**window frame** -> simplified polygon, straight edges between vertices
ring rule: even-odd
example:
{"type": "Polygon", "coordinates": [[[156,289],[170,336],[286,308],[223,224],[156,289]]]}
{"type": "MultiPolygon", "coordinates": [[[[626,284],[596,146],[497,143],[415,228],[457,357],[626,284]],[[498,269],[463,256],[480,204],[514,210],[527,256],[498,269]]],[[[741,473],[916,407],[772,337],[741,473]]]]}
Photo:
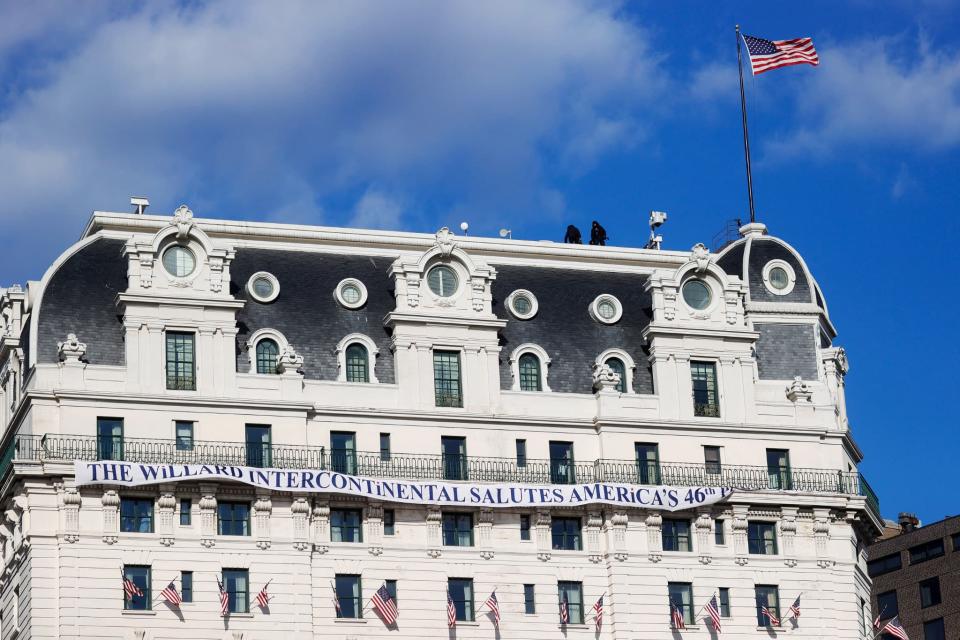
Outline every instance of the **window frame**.
{"type": "Polygon", "coordinates": [[[539,306],[536,296],[528,290],[522,289],[517,289],[510,293],[505,300],[505,305],[507,309],[513,317],[519,320],[528,320],[532,318],[537,314],[539,306]],[[531,307],[526,313],[519,311],[516,307],[516,300],[521,297],[526,298],[529,302],[531,307]]]}
{"type": "Polygon", "coordinates": [[[659,444],[648,442],[635,442],[634,447],[638,478],[638,484],[649,485],[659,485],[662,479],[659,450],[659,444]],[[646,452],[653,451],[653,460],[647,454],[644,460],[641,460],[641,451],[646,452]]]}
{"type": "Polygon", "coordinates": [[[899,615],[899,608],[898,593],[896,589],[892,589],[881,593],[877,593],[876,600],[878,615],[882,621],[899,615]],[[888,602],[881,602],[887,599],[892,595],[893,603],[892,608],[888,602]]]}
{"type": "Polygon", "coordinates": [[[435,298],[440,299],[448,300],[457,296],[463,286],[462,275],[452,264],[444,262],[440,262],[430,266],[426,271],[424,278],[428,284],[427,288],[435,298]],[[439,291],[434,288],[434,283],[433,274],[446,272],[451,274],[453,282],[453,287],[452,291],[447,292],[442,277],[437,280],[439,291]]]}
{"type": "Polygon", "coordinates": [[[693,416],[699,418],[721,418],[721,394],[719,376],[719,369],[717,361],[706,359],[691,359],[689,363],[693,409],[693,416]],[[698,382],[703,382],[704,388],[698,390],[698,382]],[[703,402],[698,402],[698,394],[702,395],[703,402]],[[712,373],[712,389],[710,376],[712,373]]]}
{"type": "Polygon", "coordinates": [[[450,598],[453,602],[456,610],[456,622],[475,622],[475,592],[472,578],[466,578],[448,577],[447,590],[450,598]],[[452,587],[459,585],[468,587],[469,593],[468,598],[464,589],[458,590],[452,587]],[[457,596],[462,592],[465,598],[459,600],[457,596]]]}
{"type": "Polygon", "coordinates": [[[329,524],[330,522],[330,538],[331,542],[358,544],[364,542],[363,533],[364,523],[363,508],[350,508],[336,507],[330,509],[329,524]],[[348,517],[356,517],[356,524],[352,524],[348,521],[348,517]],[[352,532],[351,539],[345,539],[344,532],[352,532]],[[339,518],[339,524],[335,523],[335,518],[339,518]]]}
{"type": "Polygon", "coordinates": [[[181,571],[181,601],[184,603],[193,603],[193,571],[181,571]]]}
{"type": "Polygon", "coordinates": [[[234,613],[245,614],[250,613],[250,589],[249,570],[242,568],[223,568],[221,571],[221,578],[224,590],[228,593],[228,613],[234,613]],[[237,578],[242,578],[245,583],[245,590],[240,590],[236,588],[237,578]],[[238,608],[242,603],[242,609],[238,608]]]}
{"type": "Polygon", "coordinates": [[[473,514],[468,512],[445,511],[441,513],[441,541],[443,546],[458,547],[475,547],[474,523],[473,514]],[[468,540],[468,544],[463,544],[465,534],[468,540]],[[464,522],[468,524],[466,531],[463,526],[464,522]]]}
{"type": "Polygon", "coordinates": [[[929,607],[938,605],[942,603],[942,594],[940,585],[939,576],[934,576],[918,582],[918,588],[920,604],[920,609],[925,609],[929,607]],[[925,588],[927,591],[927,596],[925,599],[925,588]]]}
{"type": "Polygon", "coordinates": [[[583,541],[582,518],[573,516],[553,516],[551,519],[551,548],[555,551],[583,551],[583,541]],[[575,525],[571,532],[569,525],[575,525]],[[562,526],[562,530],[558,531],[558,526],[562,526]]]}
{"type": "Polygon", "coordinates": [[[124,458],[124,418],[98,417],[96,426],[97,432],[97,460],[113,460],[122,461],[124,458]],[[119,435],[115,432],[119,431],[119,435]]]}
{"type": "Polygon", "coordinates": [[[536,615],[536,592],[534,584],[523,584],[524,592],[524,615],[536,615]]]}
{"type": "Polygon", "coordinates": [[[569,621],[566,625],[581,625],[585,624],[585,615],[583,601],[583,585],[582,581],[557,581],[558,597],[558,611],[563,602],[563,594],[573,591],[578,597],[574,600],[567,596],[569,621]]]}
{"type": "Polygon", "coordinates": [[[246,537],[252,535],[251,526],[251,506],[249,502],[243,501],[217,501],[217,535],[246,537]],[[239,518],[235,517],[237,512],[241,507],[246,517],[239,518]],[[228,511],[231,517],[228,520],[223,517],[224,511],[228,511]],[[240,533],[234,532],[237,528],[239,522],[240,533]]]}
{"type": "Polygon", "coordinates": [[[272,467],[272,425],[267,424],[249,423],[245,423],[245,458],[246,466],[261,468],[272,467]],[[259,434],[259,438],[254,437],[259,434]]]}
{"type": "Polygon", "coordinates": [[[175,450],[179,452],[191,452],[194,450],[195,438],[195,422],[186,420],[174,420],[175,450]],[[181,436],[181,429],[186,433],[181,436]]]}
{"type": "Polygon", "coordinates": [[[903,569],[902,557],[902,553],[899,551],[876,558],[868,560],[867,565],[867,572],[869,577],[873,578],[903,569]],[[896,566],[890,561],[895,559],[896,566]],[[873,567],[880,567],[879,572],[873,567]]]}
{"type": "Polygon", "coordinates": [[[616,296],[606,293],[602,293],[592,300],[588,308],[590,317],[596,322],[607,325],[613,325],[620,321],[623,315],[623,307],[620,301],[616,296]],[[609,318],[604,318],[598,309],[603,302],[610,302],[614,309],[614,315],[609,318]]]}
{"type": "Polygon", "coordinates": [[[910,565],[920,564],[938,558],[943,557],[946,553],[944,542],[942,537],[907,548],[910,565]]]}
{"type": "Polygon", "coordinates": [[[767,521],[749,520],[747,534],[748,542],[748,554],[755,555],[779,555],[779,549],[776,523],[767,521]],[[766,532],[772,532],[772,540],[766,537],[766,532]]]}
{"type": "Polygon", "coordinates": [[[704,461],[704,470],[707,475],[722,475],[723,470],[722,455],[722,447],[714,445],[703,445],[704,461]],[[711,454],[715,454],[715,460],[711,460],[711,454]]]}
{"type": "Polygon", "coordinates": [[[359,384],[366,384],[370,383],[370,355],[369,350],[366,345],[359,341],[355,341],[350,343],[346,346],[344,355],[345,365],[345,381],[350,383],[359,384]],[[356,357],[357,352],[363,355],[361,357],[356,357]]]}
{"type": "Polygon", "coordinates": [[[164,333],[164,353],[166,389],[174,391],[197,391],[197,348],[196,331],[177,329],[167,329],[164,333]],[[182,358],[178,350],[177,345],[189,345],[189,354],[184,353],[182,358]]]}
{"type": "Polygon", "coordinates": [[[662,550],[666,552],[693,553],[693,540],[691,522],[689,519],[676,518],[663,518],[662,523],[661,530],[662,550]],[[674,540],[676,545],[669,545],[677,548],[668,548],[668,540],[674,540]],[[684,525],[686,529],[685,533],[679,530],[680,525],[684,525]],[[672,530],[668,534],[668,522],[672,530]],[[686,549],[682,543],[684,539],[686,540],[686,549]]]}
{"type": "Polygon", "coordinates": [[[761,609],[764,604],[771,609],[770,595],[772,594],[774,600],[773,607],[776,618],[781,621],[780,627],[782,627],[783,618],[780,612],[780,603],[778,585],[755,584],[756,621],[758,627],[768,627],[777,628],[767,619],[762,615],[761,609]]]}
{"type": "Polygon", "coordinates": [[[383,536],[396,536],[396,517],[394,509],[383,509],[383,518],[382,522],[383,528],[383,536]]]}
{"type": "Polygon", "coordinates": [[[537,354],[530,351],[519,354],[518,361],[519,390],[529,392],[543,392],[543,380],[541,362],[537,354]]]}
{"type": "Polygon", "coordinates": [[[338,605],[336,608],[335,615],[337,619],[363,619],[363,605],[362,574],[338,574],[334,575],[334,589],[338,605]],[[352,594],[347,595],[341,595],[341,586],[350,586],[352,594]],[[344,615],[344,611],[348,611],[356,615],[344,615]],[[350,603],[350,610],[344,607],[345,603],[350,603]]]}
{"type": "Polygon", "coordinates": [[[726,587],[718,587],[718,597],[719,611],[721,618],[731,618],[730,592],[730,588],[726,587]]]}
{"type": "Polygon", "coordinates": [[[520,514],[520,542],[527,542],[532,541],[532,533],[531,516],[528,514],[520,514]]]}
{"type": "Polygon", "coordinates": [[[944,617],[940,617],[931,620],[923,621],[923,636],[924,640],[942,640],[946,639],[944,617]],[[936,632],[935,636],[930,632],[936,632]]]}
{"type": "Polygon", "coordinates": [[[392,455],[391,434],[387,432],[382,432],[379,434],[380,454],[380,460],[383,462],[390,462],[392,455]]]}
{"type": "Polygon", "coordinates": [[[718,546],[726,546],[725,529],[725,519],[719,518],[714,520],[714,544],[718,546]]]}
{"type": "Polygon", "coordinates": [[[668,582],[668,612],[669,618],[672,623],[672,605],[675,604],[680,609],[685,625],[694,625],[695,621],[693,603],[693,587],[692,583],[686,582],[668,582]],[[674,595],[680,594],[679,601],[674,595]]]}
{"type": "Polygon", "coordinates": [[[179,522],[179,526],[192,526],[192,499],[188,497],[189,498],[180,498],[178,510],[179,522]],[[183,509],[185,505],[187,509],[183,509]]]}
{"type": "Polygon", "coordinates": [[[545,349],[534,343],[523,343],[514,349],[511,353],[509,361],[511,370],[512,380],[511,390],[521,392],[551,392],[549,381],[549,366],[552,360],[545,349]],[[524,375],[522,365],[525,357],[529,363],[529,357],[535,358],[537,367],[535,382],[531,388],[529,374],[524,375]]]}
{"type": "Polygon", "coordinates": [[[280,290],[280,285],[278,279],[271,273],[264,271],[260,271],[251,275],[247,282],[246,287],[247,293],[253,300],[262,304],[266,304],[272,302],[278,297],[280,290]],[[269,281],[273,288],[271,292],[267,296],[262,295],[256,291],[255,284],[260,278],[269,281]]]}
{"type": "Polygon", "coordinates": [[[432,349],[432,355],[434,386],[434,394],[435,406],[439,408],[463,408],[464,404],[463,391],[463,372],[461,351],[452,349],[432,349]]]}
{"type": "Polygon", "coordinates": [[[444,480],[455,480],[460,481],[467,480],[469,476],[468,460],[467,453],[467,441],[465,436],[457,436],[441,435],[441,452],[442,474],[444,480]],[[448,452],[448,445],[456,449],[455,452],[448,452]]]}
{"type": "Polygon", "coordinates": [[[276,339],[271,336],[264,336],[257,340],[254,347],[255,371],[256,375],[279,375],[278,366],[281,349],[281,345],[276,339]],[[267,351],[267,345],[272,345],[273,353],[267,351]]]}
{"type": "Polygon", "coordinates": [[[124,564],[122,570],[124,579],[128,579],[134,582],[143,594],[142,596],[134,596],[128,599],[124,590],[121,589],[123,600],[123,611],[152,611],[152,565],[124,564]],[[132,572],[130,570],[143,571],[143,574],[132,572]]]}
{"type": "Polygon", "coordinates": [[[154,500],[150,498],[122,496],[119,510],[120,530],[121,533],[151,534],[155,532],[154,500]],[[139,507],[145,506],[149,508],[144,512],[139,511],[139,507]],[[126,514],[123,512],[128,511],[128,507],[133,510],[133,514],[126,514]],[[147,530],[141,530],[145,521],[147,525],[147,530]]]}
{"type": "Polygon", "coordinates": [[[576,462],[574,444],[572,441],[556,441],[551,440],[548,444],[550,456],[550,475],[552,484],[572,484],[576,483],[576,462]],[[564,448],[569,455],[562,458],[554,456],[555,449],[564,448]],[[566,473],[562,472],[565,468],[566,473]]]}
{"type": "Polygon", "coordinates": [[[356,432],[338,431],[330,431],[330,469],[336,472],[354,476],[357,472],[358,459],[357,461],[357,441],[356,432]],[[341,439],[350,446],[343,447],[337,446],[337,442],[341,439]]]}
{"type": "Polygon", "coordinates": [[[355,278],[343,278],[337,285],[334,290],[334,297],[341,306],[349,310],[354,310],[362,308],[368,302],[368,292],[366,287],[363,282],[355,278]],[[358,300],[353,302],[347,300],[343,294],[343,290],[348,286],[354,286],[359,292],[360,296],[358,300]]]}
{"type": "Polygon", "coordinates": [[[792,467],[790,459],[790,449],[768,448],[765,451],[766,455],[767,471],[769,482],[769,488],[777,490],[792,490],[792,467]],[[776,466],[772,465],[771,455],[782,457],[782,462],[778,460],[776,466]]]}
{"type": "Polygon", "coordinates": [[[526,439],[515,439],[516,453],[516,464],[518,468],[525,468],[527,465],[527,449],[526,445],[527,443],[526,439]]]}

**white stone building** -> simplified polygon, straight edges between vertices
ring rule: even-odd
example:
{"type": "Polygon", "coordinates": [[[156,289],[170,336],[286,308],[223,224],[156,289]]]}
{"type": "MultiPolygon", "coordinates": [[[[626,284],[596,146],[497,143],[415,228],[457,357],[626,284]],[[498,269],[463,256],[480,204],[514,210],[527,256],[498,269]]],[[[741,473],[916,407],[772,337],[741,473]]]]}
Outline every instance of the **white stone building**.
{"type": "Polygon", "coordinates": [[[621,638],[633,640],[717,637],[701,606],[717,595],[725,638],[869,638],[869,586],[862,550],[881,528],[878,504],[856,468],[862,456],[850,432],[843,394],[847,365],[819,287],[798,253],[754,223],[719,254],[604,247],[437,235],[199,219],[182,206],[173,217],[95,212],[80,239],[54,262],[39,281],[0,290],[0,613],[0,638],[246,639],[265,638],[621,638]],[[209,479],[136,486],[76,485],[73,462],[102,459],[135,463],[232,465],[337,471],[372,478],[569,485],[596,481],[733,488],[728,499],[689,511],[668,511],[600,504],[575,507],[457,508],[379,501],[343,494],[271,490],[209,479]],[[388,627],[371,608],[370,598],[384,582],[397,599],[400,620],[388,627]],[[503,615],[497,630],[483,602],[495,588],[503,615]],[[171,581],[188,602],[170,607],[159,595],[171,581]],[[760,616],[758,597],[781,615],[780,627],[760,616]],[[218,580],[227,584],[229,616],[220,616],[218,580]],[[591,607],[604,595],[603,625],[597,631],[591,607]],[[269,581],[270,607],[258,608],[254,596],[269,581]],[[680,608],[687,629],[672,626],[670,599],[680,608]],[[802,593],[802,617],[792,621],[787,608],[802,593]],[[455,602],[457,625],[447,626],[447,592],[455,602]],[[126,599],[121,574],[145,594],[126,599]],[[559,620],[565,596],[569,622],[559,620]]]}

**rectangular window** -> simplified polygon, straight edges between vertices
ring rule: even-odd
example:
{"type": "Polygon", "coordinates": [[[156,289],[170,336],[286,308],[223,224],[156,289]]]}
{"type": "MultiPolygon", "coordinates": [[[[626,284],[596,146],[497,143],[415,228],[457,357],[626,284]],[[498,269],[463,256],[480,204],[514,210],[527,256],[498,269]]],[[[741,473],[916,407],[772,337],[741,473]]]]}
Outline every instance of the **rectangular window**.
{"type": "Polygon", "coordinates": [[[946,636],[945,637],[944,618],[937,618],[937,619],[925,622],[924,621],[923,640],[945,640],[946,636]]]}
{"type": "Polygon", "coordinates": [[[681,551],[688,552],[692,551],[692,545],[690,531],[690,521],[686,520],[667,519],[663,519],[662,528],[662,545],[664,551],[681,551]]]}
{"type": "Polygon", "coordinates": [[[750,554],[771,555],[776,555],[778,552],[776,534],[776,528],[775,523],[750,521],[748,524],[748,551],[750,554]]]}
{"type": "Polygon", "coordinates": [[[532,584],[524,584],[524,600],[525,614],[532,615],[536,613],[535,598],[535,586],[532,584]]]}
{"type": "Polygon", "coordinates": [[[333,471],[346,474],[355,475],[357,470],[356,443],[356,436],[354,432],[331,432],[331,467],[333,471]]]}
{"type": "Polygon", "coordinates": [[[881,620],[892,618],[899,615],[898,599],[896,590],[891,590],[877,595],[877,607],[876,611],[881,620]]]}
{"type": "Polygon", "coordinates": [[[362,601],[361,576],[353,574],[337,574],[335,577],[335,586],[337,601],[339,605],[338,618],[348,618],[357,619],[362,618],[362,601]]]}
{"type": "Polygon", "coordinates": [[[559,605],[562,606],[566,602],[568,608],[569,624],[584,624],[583,595],[582,583],[570,581],[558,581],[558,589],[559,605]]]}
{"type": "Polygon", "coordinates": [[[520,539],[523,541],[527,541],[531,540],[531,523],[530,516],[525,514],[520,514],[520,539]]]}
{"type": "Polygon", "coordinates": [[[574,550],[578,551],[582,549],[581,528],[581,522],[580,518],[568,517],[553,517],[551,522],[552,538],[552,548],[555,550],[574,550]]]}
{"type": "MultiPolygon", "coordinates": [[[[692,583],[678,583],[670,582],[668,588],[670,602],[678,607],[681,611],[683,618],[685,624],[690,625],[694,624],[694,614],[692,592],[692,583]]],[[[672,610],[668,603],[668,613],[672,622],[672,610]]]]}
{"type": "Polygon", "coordinates": [[[143,595],[134,595],[128,598],[124,589],[123,593],[125,610],[151,610],[152,606],[151,579],[151,566],[128,565],[124,565],[123,570],[124,578],[133,582],[138,588],[143,595]]]}
{"type": "Polygon", "coordinates": [[[166,388],[173,390],[196,390],[195,369],[195,337],[194,333],[167,331],[166,336],[166,388]]]}
{"type": "Polygon", "coordinates": [[[473,525],[472,514],[466,513],[442,513],[442,526],[443,544],[449,546],[474,546],[473,525]]]}
{"type": "Polygon", "coordinates": [[[272,456],[271,429],[270,425],[248,424],[245,427],[246,455],[246,462],[247,466],[258,467],[267,467],[272,466],[272,456]]]}
{"type": "Polygon", "coordinates": [[[859,599],[858,614],[858,627],[861,638],[866,638],[868,632],[866,626],[867,617],[866,608],[866,602],[864,598],[860,597],[859,599]]]}
{"type": "Polygon", "coordinates": [[[236,502],[219,502],[217,506],[218,516],[218,535],[247,536],[251,535],[250,528],[250,507],[248,503],[236,502]]]}
{"type": "Polygon", "coordinates": [[[122,532],[143,533],[150,533],[154,532],[153,499],[144,499],[122,498],[120,508],[120,529],[122,532]]]}
{"type": "Polygon", "coordinates": [[[781,449],[766,449],[769,484],[769,488],[773,489],[790,490],[792,486],[789,458],[789,451],[781,449]]]}
{"type": "Polygon", "coordinates": [[[389,536],[395,535],[395,511],[392,509],[385,509],[383,513],[383,531],[384,535],[389,536]]]}
{"type": "Polygon", "coordinates": [[[447,480],[467,480],[466,437],[441,436],[441,448],[443,471],[443,478],[447,480]]]}
{"type": "Polygon", "coordinates": [[[722,473],[721,454],[721,448],[717,446],[704,446],[705,473],[713,475],[718,475],[722,473]]]}
{"type": "Polygon", "coordinates": [[[181,571],[181,598],[184,603],[189,603],[193,602],[193,571],[181,571]]]}
{"type": "Polygon", "coordinates": [[[693,393],[694,415],[698,417],[720,417],[716,371],[715,363],[710,362],[690,361],[693,393]]]}
{"type": "Polygon", "coordinates": [[[526,467],[527,460],[526,445],[526,439],[516,439],[516,461],[517,466],[521,468],[526,467]]]}
{"type": "Polygon", "coordinates": [[[232,613],[249,613],[249,577],[247,569],[223,569],[222,576],[223,585],[228,595],[228,611],[232,613]]]}
{"type": "Polygon", "coordinates": [[[867,565],[868,569],[868,574],[871,578],[895,571],[900,570],[902,567],[900,551],[898,552],[868,561],[867,565]]]}
{"type": "Polygon", "coordinates": [[[941,604],[941,595],[939,577],[934,577],[921,581],[919,585],[921,608],[925,608],[936,605],[941,604]]]}
{"type": "Polygon", "coordinates": [[[448,592],[456,610],[456,621],[474,621],[474,604],[473,579],[457,578],[448,578],[448,592]]]}
{"type": "Polygon", "coordinates": [[[194,447],[194,423],[190,421],[175,421],[175,438],[176,442],[175,446],[177,451],[192,451],[194,447]]]}
{"type": "Polygon", "coordinates": [[[463,407],[460,359],[460,352],[452,351],[433,351],[433,357],[436,407],[463,407]]]}
{"type": "Polygon", "coordinates": [[[720,613],[721,617],[731,617],[729,588],[721,587],[719,590],[719,598],[720,613]]]}
{"type": "Polygon", "coordinates": [[[723,519],[718,519],[714,521],[714,525],[715,545],[725,545],[725,528],[724,530],[725,522],[723,519]]]}
{"type": "Polygon", "coordinates": [[[99,460],[124,460],[124,454],[123,419],[115,418],[103,418],[97,417],[97,455],[99,460]]]}
{"type": "Polygon", "coordinates": [[[944,548],[943,539],[941,538],[909,548],[910,564],[918,564],[944,555],[944,548]]]}
{"type": "Polygon", "coordinates": [[[331,541],[336,542],[344,542],[359,543],[363,541],[362,534],[362,509],[331,509],[330,515],[331,537],[331,541]]]}
{"type": "Polygon", "coordinates": [[[187,526],[191,525],[192,505],[191,499],[187,498],[182,498],[179,503],[179,520],[181,526],[187,526]]]}
{"type": "Polygon", "coordinates": [[[379,439],[380,445],[380,461],[389,461],[391,458],[391,437],[389,433],[380,433],[379,439]]]}
{"type": "Polygon", "coordinates": [[[551,481],[554,484],[571,484],[575,482],[573,443],[567,442],[551,441],[549,445],[550,459],[551,481]]]}
{"type": "Polygon", "coordinates": [[[780,619],[779,599],[778,588],[774,585],[755,585],[755,592],[757,625],[763,627],[772,626],[770,621],[762,612],[762,607],[765,606],[774,614],[776,618],[780,619]]]}
{"type": "Polygon", "coordinates": [[[657,443],[635,443],[635,451],[638,470],[638,482],[641,484],[660,484],[659,452],[657,443]]]}
{"type": "Polygon", "coordinates": [[[952,541],[952,547],[954,552],[960,551],[960,533],[956,533],[951,535],[952,541]]]}
{"type": "Polygon", "coordinates": [[[386,589],[388,593],[394,601],[399,609],[397,590],[397,580],[393,579],[389,579],[385,581],[386,589]]]}

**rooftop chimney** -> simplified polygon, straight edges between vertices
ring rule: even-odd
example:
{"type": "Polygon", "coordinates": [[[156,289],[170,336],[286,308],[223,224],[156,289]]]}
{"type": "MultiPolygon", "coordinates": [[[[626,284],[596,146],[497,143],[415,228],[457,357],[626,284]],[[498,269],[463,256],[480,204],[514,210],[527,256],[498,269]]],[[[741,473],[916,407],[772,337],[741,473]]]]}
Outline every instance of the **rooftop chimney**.
{"type": "Polygon", "coordinates": [[[904,512],[898,514],[898,520],[902,533],[908,533],[913,531],[920,526],[920,521],[915,514],[904,512]]]}
{"type": "Polygon", "coordinates": [[[752,222],[740,227],[739,232],[742,237],[761,236],[767,234],[767,227],[762,223],[752,222]]]}

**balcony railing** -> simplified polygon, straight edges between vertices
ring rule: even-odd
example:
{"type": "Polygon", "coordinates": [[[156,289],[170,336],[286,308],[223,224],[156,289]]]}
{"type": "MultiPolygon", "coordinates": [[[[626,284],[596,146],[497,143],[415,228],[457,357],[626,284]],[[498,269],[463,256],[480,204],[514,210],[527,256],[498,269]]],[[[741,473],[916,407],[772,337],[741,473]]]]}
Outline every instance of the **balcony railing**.
{"type": "MultiPolygon", "coordinates": [[[[419,480],[444,480],[455,476],[475,482],[510,482],[538,484],[609,482],[685,486],[719,486],[742,490],[788,490],[865,496],[871,507],[879,514],[879,503],[876,495],[861,474],[827,469],[779,468],[712,463],[683,463],[604,459],[587,462],[525,458],[523,466],[514,458],[457,456],[455,473],[451,473],[451,456],[440,454],[411,454],[391,452],[386,459],[378,452],[330,451],[326,448],[295,445],[259,445],[252,451],[246,443],[196,441],[191,449],[178,448],[175,440],[160,440],[125,438],[110,447],[111,458],[135,463],[248,465],[268,460],[275,468],[330,469],[362,476],[419,480]]],[[[0,455],[0,481],[14,461],[64,461],[101,459],[105,449],[96,437],[55,435],[37,436],[20,435],[0,455]]]]}

